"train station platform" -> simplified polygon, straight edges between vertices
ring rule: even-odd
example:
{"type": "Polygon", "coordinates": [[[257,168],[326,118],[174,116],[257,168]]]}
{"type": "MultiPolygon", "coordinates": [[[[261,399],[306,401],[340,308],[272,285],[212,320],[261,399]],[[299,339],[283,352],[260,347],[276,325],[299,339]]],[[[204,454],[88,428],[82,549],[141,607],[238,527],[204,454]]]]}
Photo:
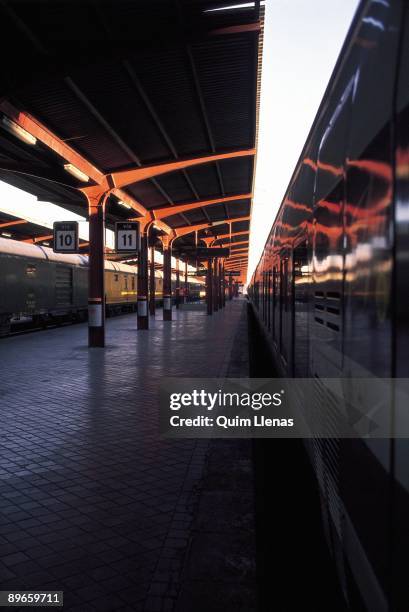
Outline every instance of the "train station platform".
{"type": "Polygon", "coordinates": [[[238,298],[210,318],[201,310],[174,310],[174,322],[163,322],[159,314],[151,323],[149,331],[137,331],[135,314],[108,319],[106,349],[88,349],[86,325],[81,324],[7,338],[0,340],[1,386],[0,494],[3,500],[0,516],[0,580],[3,590],[64,590],[64,610],[129,610],[147,612],[252,611],[255,607],[255,568],[251,457],[250,441],[169,440],[158,435],[158,385],[163,376],[199,377],[248,376],[246,300],[238,298]]]}

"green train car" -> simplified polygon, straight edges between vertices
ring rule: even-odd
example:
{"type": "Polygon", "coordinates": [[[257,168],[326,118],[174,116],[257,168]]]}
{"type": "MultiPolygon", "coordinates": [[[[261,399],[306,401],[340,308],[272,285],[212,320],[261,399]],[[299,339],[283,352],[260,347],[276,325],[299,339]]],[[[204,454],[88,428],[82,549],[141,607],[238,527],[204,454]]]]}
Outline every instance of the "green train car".
{"type": "MultiPolygon", "coordinates": [[[[0,237],[0,335],[7,335],[14,326],[42,327],[64,321],[85,321],[88,313],[88,257],[80,254],[71,255],[52,252],[50,248],[29,244],[0,237]]],[[[137,279],[136,268],[122,263],[106,260],[105,265],[106,311],[107,316],[136,310],[137,298],[137,279]]],[[[162,271],[157,271],[155,275],[156,296],[157,306],[161,304],[163,289],[162,271]]],[[[189,282],[189,290],[192,300],[199,296],[201,285],[189,282]]]]}

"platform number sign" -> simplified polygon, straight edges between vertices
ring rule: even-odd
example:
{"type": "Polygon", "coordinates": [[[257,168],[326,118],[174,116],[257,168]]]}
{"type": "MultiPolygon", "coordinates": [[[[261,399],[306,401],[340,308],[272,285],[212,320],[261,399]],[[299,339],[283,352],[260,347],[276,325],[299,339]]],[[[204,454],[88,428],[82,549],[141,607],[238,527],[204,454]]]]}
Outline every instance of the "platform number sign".
{"type": "Polygon", "coordinates": [[[117,222],[115,225],[115,248],[116,252],[137,252],[139,249],[139,222],[117,222]]]}
{"type": "Polygon", "coordinates": [[[78,222],[75,221],[71,222],[62,222],[58,221],[53,223],[53,248],[54,252],[69,253],[77,253],[79,250],[79,239],[78,222]]]}

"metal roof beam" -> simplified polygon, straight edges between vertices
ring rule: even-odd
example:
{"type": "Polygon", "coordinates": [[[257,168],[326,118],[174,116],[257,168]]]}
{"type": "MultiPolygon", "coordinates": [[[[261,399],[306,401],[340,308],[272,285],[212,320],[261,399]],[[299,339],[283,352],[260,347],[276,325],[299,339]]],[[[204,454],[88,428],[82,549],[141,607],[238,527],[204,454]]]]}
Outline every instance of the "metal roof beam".
{"type": "MultiPolygon", "coordinates": [[[[158,115],[151,101],[146,92],[129,61],[127,60],[123,60],[123,65],[133,85],[142,99],[152,118],[158,130],[175,159],[178,159],[179,157],[173,142],[170,137],[158,115]]],[[[194,196],[198,200],[200,199],[199,195],[185,168],[182,172],[186,181],[194,196]]]]}
{"type": "Polygon", "coordinates": [[[29,223],[28,222],[28,221],[23,219],[19,219],[19,220],[10,221],[8,222],[0,223],[0,228],[3,229],[5,228],[20,225],[29,223]]]}
{"type": "Polygon", "coordinates": [[[173,230],[176,239],[177,238],[186,235],[192,232],[214,227],[215,224],[219,225],[244,221],[247,221],[251,218],[248,216],[244,216],[242,217],[238,217],[226,220],[227,221],[220,221],[187,226],[180,227],[173,230]]]}
{"type": "Polygon", "coordinates": [[[104,174],[68,145],[62,140],[56,136],[26,113],[19,111],[5,99],[0,102],[0,110],[8,117],[61,157],[78,168],[88,176],[94,182],[100,184],[104,183],[104,174]]]}
{"type": "Polygon", "coordinates": [[[109,44],[88,45],[87,49],[71,47],[69,55],[62,53],[49,53],[42,42],[15,13],[11,14],[10,8],[3,0],[0,5],[3,10],[7,7],[7,11],[14,21],[18,30],[30,40],[33,46],[33,53],[16,58],[19,62],[14,72],[15,77],[12,83],[14,87],[26,82],[28,73],[32,82],[37,82],[55,77],[59,78],[86,65],[91,68],[113,58],[119,61],[126,59],[131,55],[137,59],[140,51],[157,50],[158,46],[163,49],[180,48],[181,44],[189,44],[207,40],[211,37],[221,37],[261,31],[261,22],[253,22],[218,28],[205,28],[190,24],[180,30],[172,28],[167,25],[161,29],[146,29],[142,32],[138,32],[138,37],[130,41],[124,40],[118,41],[114,50],[109,44]]]}
{"type": "Polygon", "coordinates": [[[248,245],[249,243],[249,241],[247,240],[244,241],[232,242],[223,241],[222,244],[225,245],[229,245],[230,247],[234,247],[240,245],[248,245]]]}
{"type": "Polygon", "coordinates": [[[110,174],[115,187],[119,188],[163,174],[194,166],[201,165],[221,160],[255,155],[255,148],[250,149],[244,149],[228,152],[202,156],[187,159],[168,162],[126,170],[114,172],[110,174]]]}
{"type": "Polygon", "coordinates": [[[251,198],[252,196],[250,192],[245,194],[241,194],[208,200],[200,200],[196,202],[170,206],[170,207],[161,208],[153,210],[152,214],[155,219],[162,219],[169,216],[208,206],[219,204],[226,202],[241,200],[251,198]]]}
{"type": "MultiPolygon", "coordinates": [[[[64,81],[77,98],[100,124],[109,135],[138,167],[142,167],[142,163],[139,158],[110,124],[81,90],[75,82],[69,77],[65,77],[64,81]]],[[[153,177],[152,182],[161,194],[168,202],[169,204],[173,204],[173,200],[165,190],[157,182],[153,177]]]]}
{"type": "MultiPolygon", "coordinates": [[[[186,46],[187,53],[197,95],[208,138],[212,152],[215,153],[216,149],[212,131],[208,117],[203,95],[192,52],[190,44],[186,46]]],[[[219,164],[216,162],[216,169],[218,177],[221,193],[224,197],[225,191],[222,177],[219,164]]],[[[227,218],[228,212],[225,205],[225,212],[227,218]]]]}
{"type": "MultiPolygon", "coordinates": [[[[130,205],[139,215],[144,216],[149,214],[148,210],[141,204],[132,197],[113,184],[109,179],[109,175],[106,176],[92,164],[49,130],[28,114],[20,111],[14,107],[11,103],[4,99],[0,101],[0,111],[35,137],[41,142],[66,161],[72,164],[88,176],[98,187],[101,192],[109,192],[130,205]]],[[[86,194],[96,189],[95,185],[76,190],[86,194]]],[[[33,178],[38,177],[39,173],[36,169],[33,169],[33,178]]],[[[172,230],[164,224],[162,229],[166,228],[167,234],[172,230]]]]}
{"type": "Polygon", "coordinates": [[[231,232],[233,233],[219,235],[215,237],[215,242],[225,238],[230,238],[236,236],[248,234],[250,230],[243,230],[245,231],[231,232]]]}
{"type": "Polygon", "coordinates": [[[32,244],[36,244],[37,242],[41,242],[45,240],[49,240],[53,238],[53,234],[47,234],[49,235],[37,236],[32,238],[21,240],[21,242],[32,244]]]}

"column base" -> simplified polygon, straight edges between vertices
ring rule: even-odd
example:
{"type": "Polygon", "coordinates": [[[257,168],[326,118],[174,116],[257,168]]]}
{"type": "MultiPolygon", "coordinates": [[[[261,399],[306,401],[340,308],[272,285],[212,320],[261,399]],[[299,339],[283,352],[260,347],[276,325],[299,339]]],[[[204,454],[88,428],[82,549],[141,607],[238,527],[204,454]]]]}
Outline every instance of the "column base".
{"type": "Polygon", "coordinates": [[[148,330],[149,328],[149,317],[147,316],[139,316],[138,314],[137,319],[137,329],[140,330],[148,330]]]}
{"type": "Polygon", "coordinates": [[[105,347],[105,327],[88,327],[88,347],[97,347],[101,348],[105,347]]]}

